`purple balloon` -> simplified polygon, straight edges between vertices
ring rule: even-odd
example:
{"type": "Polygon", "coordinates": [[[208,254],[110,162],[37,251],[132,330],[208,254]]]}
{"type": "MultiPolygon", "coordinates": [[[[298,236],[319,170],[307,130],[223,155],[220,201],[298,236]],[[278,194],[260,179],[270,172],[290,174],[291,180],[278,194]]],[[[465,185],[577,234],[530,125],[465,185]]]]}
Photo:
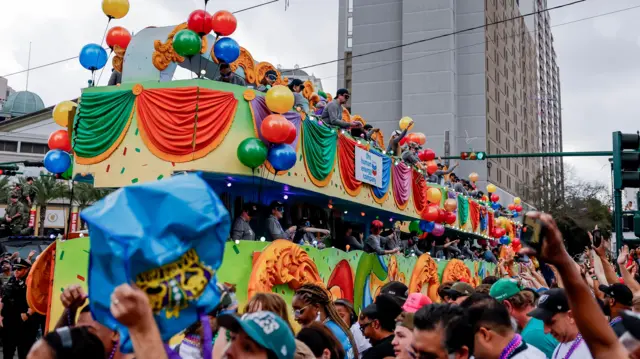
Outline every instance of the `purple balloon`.
{"type": "Polygon", "coordinates": [[[436,223],[434,226],[432,232],[431,230],[431,234],[437,237],[439,237],[443,235],[445,231],[445,227],[441,224],[440,223],[436,223]]]}

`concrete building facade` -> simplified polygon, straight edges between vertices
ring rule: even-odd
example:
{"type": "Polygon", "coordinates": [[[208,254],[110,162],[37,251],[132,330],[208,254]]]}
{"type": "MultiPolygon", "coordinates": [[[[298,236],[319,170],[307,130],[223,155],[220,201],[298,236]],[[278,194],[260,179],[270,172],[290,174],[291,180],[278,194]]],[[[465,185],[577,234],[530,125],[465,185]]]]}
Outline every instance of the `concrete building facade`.
{"type": "MultiPolygon", "coordinates": [[[[427,136],[427,146],[435,150],[438,155],[454,155],[464,151],[485,151],[491,154],[534,152],[542,151],[541,128],[538,116],[538,66],[537,37],[527,27],[528,18],[521,18],[449,36],[447,34],[515,17],[525,13],[520,0],[505,0],[465,1],[459,0],[340,0],[338,56],[343,59],[338,65],[338,86],[351,89],[351,109],[387,134],[396,129],[401,116],[411,116],[416,124],[414,130],[427,136]],[[394,49],[362,55],[388,48],[394,49]]],[[[479,174],[481,189],[489,182],[498,186],[504,204],[509,202],[513,196],[520,196],[527,200],[534,200],[537,193],[528,190],[534,187],[543,168],[541,160],[520,158],[483,161],[463,161],[456,172],[463,177],[474,171],[479,174]]]]}

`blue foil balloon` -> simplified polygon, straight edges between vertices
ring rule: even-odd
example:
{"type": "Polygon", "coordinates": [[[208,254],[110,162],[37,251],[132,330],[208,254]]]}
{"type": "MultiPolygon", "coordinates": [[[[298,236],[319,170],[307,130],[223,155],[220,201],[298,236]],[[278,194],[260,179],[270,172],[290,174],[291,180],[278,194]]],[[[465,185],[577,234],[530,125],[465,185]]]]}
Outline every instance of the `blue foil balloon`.
{"type": "Polygon", "coordinates": [[[510,243],[510,237],[506,235],[505,235],[500,238],[499,243],[505,245],[510,243]]]}
{"type": "Polygon", "coordinates": [[[495,202],[491,204],[492,209],[497,210],[500,208],[500,204],[499,203],[495,203],[495,202]]]}
{"type": "Polygon", "coordinates": [[[296,153],[292,146],[285,144],[280,144],[273,147],[269,150],[268,160],[273,168],[277,171],[285,171],[291,169],[295,165],[297,157],[296,153]]]}
{"type": "Polygon", "coordinates": [[[82,66],[87,70],[94,71],[102,69],[106,64],[108,57],[106,50],[97,44],[86,44],[82,49],[80,53],[79,59],[82,66]]]}
{"type": "Polygon", "coordinates": [[[237,60],[240,55],[240,48],[237,42],[231,38],[226,37],[220,39],[215,43],[214,48],[214,54],[217,59],[225,63],[229,64],[237,60]]]}
{"type": "Polygon", "coordinates": [[[44,165],[47,170],[52,173],[57,174],[63,173],[70,167],[71,163],[71,159],[68,153],[61,150],[51,150],[44,156],[44,165]]]}

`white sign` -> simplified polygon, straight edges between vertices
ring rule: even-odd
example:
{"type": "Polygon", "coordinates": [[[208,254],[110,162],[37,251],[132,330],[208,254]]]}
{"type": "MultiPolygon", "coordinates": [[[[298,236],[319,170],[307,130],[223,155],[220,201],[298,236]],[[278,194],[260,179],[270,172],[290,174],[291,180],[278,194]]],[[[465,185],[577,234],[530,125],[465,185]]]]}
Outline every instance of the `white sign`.
{"type": "Polygon", "coordinates": [[[66,224],[65,211],[62,209],[47,209],[45,219],[44,228],[65,228],[65,222],[66,224]]]}
{"type": "Polygon", "coordinates": [[[355,149],[355,175],[356,179],[362,182],[370,184],[377,187],[382,187],[382,158],[361,148],[356,146],[355,149]]]}

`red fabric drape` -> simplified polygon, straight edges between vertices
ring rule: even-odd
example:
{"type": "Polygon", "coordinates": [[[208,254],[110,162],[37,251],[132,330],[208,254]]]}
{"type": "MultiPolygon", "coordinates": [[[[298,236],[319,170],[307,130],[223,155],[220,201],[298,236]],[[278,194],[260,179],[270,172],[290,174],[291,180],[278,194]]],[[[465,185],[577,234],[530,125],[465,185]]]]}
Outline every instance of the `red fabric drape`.
{"type": "Polygon", "coordinates": [[[412,174],[412,188],[413,200],[416,212],[421,214],[427,205],[427,199],[426,195],[427,189],[427,185],[423,174],[417,172],[417,170],[413,169],[412,174]]]}
{"type": "MultiPolygon", "coordinates": [[[[362,188],[362,182],[355,179],[355,151],[356,141],[344,135],[339,135],[338,140],[338,159],[341,178],[345,191],[352,196],[357,196],[360,192],[362,188]]],[[[359,145],[360,148],[366,149],[365,145],[359,145]]]]}
{"type": "Polygon", "coordinates": [[[195,87],[168,89],[146,89],[138,96],[136,101],[138,125],[143,140],[152,153],[165,161],[178,162],[185,162],[194,160],[205,156],[220,144],[232,124],[238,102],[232,93],[212,90],[195,87]]]}
{"type": "Polygon", "coordinates": [[[493,232],[494,228],[494,216],[493,212],[488,212],[488,216],[487,225],[488,231],[487,235],[491,237],[492,237],[493,232]]]}
{"type": "Polygon", "coordinates": [[[469,198],[469,202],[470,206],[469,205],[470,217],[471,221],[473,230],[474,232],[477,231],[479,224],[480,220],[479,205],[478,203],[470,199],[469,198]]]}

